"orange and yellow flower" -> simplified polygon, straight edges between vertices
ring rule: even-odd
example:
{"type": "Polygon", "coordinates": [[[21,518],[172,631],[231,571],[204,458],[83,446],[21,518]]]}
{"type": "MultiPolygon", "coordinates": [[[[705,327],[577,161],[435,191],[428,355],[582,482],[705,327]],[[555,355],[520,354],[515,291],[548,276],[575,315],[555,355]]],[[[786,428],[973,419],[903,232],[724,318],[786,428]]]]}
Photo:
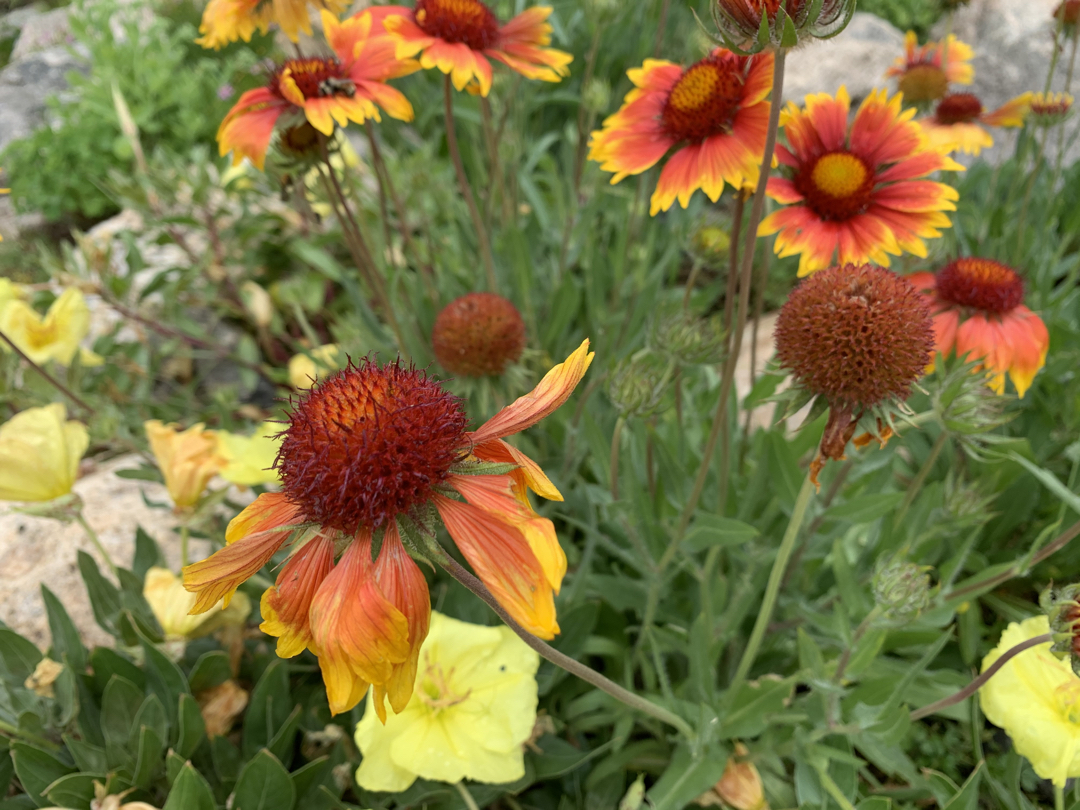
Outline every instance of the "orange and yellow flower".
{"type": "Polygon", "coordinates": [[[350,5],[348,0],[210,0],[204,11],[199,30],[202,35],[196,42],[206,48],[219,49],[237,40],[250,41],[256,30],[266,34],[272,23],[276,23],[291,41],[296,42],[301,32],[310,35],[312,31],[307,5],[339,14],[350,5]]]}
{"type": "Polygon", "coordinates": [[[888,267],[891,256],[907,252],[926,257],[925,239],[942,235],[938,229],[951,226],[945,211],[955,210],[956,191],[948,185],[924,179],[937,170],[962,170],[961,166],[946,155],[929,148],[918,124],[913,121],[914,109],[902,110],[900,94],[889,98],[885,90],[874,91],[863,101],[849,127],[850,98],[843,86],[835,98],[823,93],[806,96],[804,109],[790,102],[780,117],[788,145],[775,147],[780,165],[787,168],[786,176],[770,178],[767,194],[785,207],[764,218],[757,233],[762,236],[777,234],[775,252],[782,257],[800,254],[799,277],[835,264],[872,262],[888,267]]]}
{"type": "Polygon", "coordinates": [[[984,126],[1011,127],[1021,127],[1030,110],[1033,93],[1028,92],[1014,98],[995,110],[986,112],[978,96],[970,93],[951,93],[942,98],[937,105],[933,115],[919,121],[930,143],[934,148],[947,154],[956,151],[977,156],[983,148],[988,148],[993,145],[993,138],[984,126]]]}
{"type": "Polygon", "coordinates": [[[267,86],[245,92],[223,120],[217,135],[221,156],[232,151],[234,164],[247,157],[261,170],[277,121],[284,115],[306,121],[326,137],[333,134],[335,123],[343,127],[350,121],[361,123],[368,119],[380,120],[380,108],[392,117],[407,121],[413,118],[413,107],[401,92],[387,84],[388,80],[410,74],[420,68],[415,60],[397,58],[395,42],[384,31],[385,7],[378,7],[340,21],[329,12],[323,11],[324,33],[336,57],[305,57],[288,59],[274,71],[267,86]]]}
{"type": "Polygon", "coordinates": [[[605,120],[602,129],[591,134],[589,158],[601,163],[601,169],[615,173],[610,183],[615,184],[627,176],[643,173],[669,154],[651,201],[651,215],[669,209],[677,198],[684,209],[695,191],[701,189],[714,202],[719,199],[726,182],[736,188],[756,184],[767,135],[774,56],[770,52],[748,57],[717,48],[707,57],[685,69],[669,61],[648,59],[643,66],[627,72],[636,88],[627,95],[620,110],[605,120]]]}
{"type": "Polygon", "coordinates": [[[397,56],[402,58],[420,55],[420,64],[425,69],[437,68],[449,77],[459,91],[476,82],[481,96],[488,96],[492,81],[492,68],[489,59],[496,59],[527,78],[559,83],[568,73],[572,55],[550,47],[552,27],[546,20],[552,12],[552,7],[538,6],[527,9],[503,24],[482,0],[417,0],[415,7],[385,7],[396,12],[385,21],[386,29],[397,41],[397,56]]]}
{"type": "Polygon", "coordinates": [[[934,310],[936,350],[945,356],[954,351],[959,356],[967,355],[969,360],[979,360],[989,375],[988,383],[998,395],[1004,393],[1006,373],[1011,378],[1019,396],[1023,398],[1038,371],[1044,365],[1049,346],[1048,330],[1039,316],[1023,305],[1024,283],[1016,271],[1004,264],[991,259],[964,256],[952,262],[936,274],[925,272],[909,276],[908,280],[928,298],[934,310]]]}
{"type": "Polygon", "coordinates": [[[470,433],[460,401],[422,373],[396,362],[381,366],[367,359],[316,385],[294,405],[277,460],[284,491],[262,495],[229,523],[224,550],[183,570],[185,587],[198,595],[193,612],[202,612],[230,596],[286,545],[291,555],[262,599],[263,631],[278,638],[277,654],[289,658],[308,648],[318,656],[333,713],[350,710],[372,688],[376,712],[385,719],[387,703],[400,714],[412,695],[420,647],[429,630],[430,604],[426,581],[402,541],[414,531],[433,538],[437,515],[469,564],[507,612],[528,631],[550,640],[559,630],[554,603],[567,567],[551,521],[536,514],[529,502],[528,489],[549,500],[563,499],[538,465],[503,439],[531,427],[565,403],[594,357],[585,340],[567,360],[551,369],[538,386],[470,433]],[[513,465],[509,472],[492,471],[491,463],[513,465]]]}
{"type": "Polygon", "coordinates": [[[897,59],[885,75],[897,78],[898,88],[904,95],[904,100],[909,103],[918,104],[935,101],[946,96],[950,84],[970,85],[974,78],[974,70],[970,62],[974,55],[973,49],[950,34],[945,41],[930,42],[919,47],[917,36],[914,31],[908,31],[905,38],[905,55],[897,59]]]}

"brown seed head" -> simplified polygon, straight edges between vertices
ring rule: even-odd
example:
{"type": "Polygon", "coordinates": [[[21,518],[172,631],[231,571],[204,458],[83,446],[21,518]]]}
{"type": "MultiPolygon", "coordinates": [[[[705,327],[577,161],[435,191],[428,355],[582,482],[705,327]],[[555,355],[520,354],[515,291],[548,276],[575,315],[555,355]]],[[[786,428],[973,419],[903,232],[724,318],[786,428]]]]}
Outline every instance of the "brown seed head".
{"type": "Polygon", "coordinates": [[[435,355],[441,365],[453,374],[470,377],[497,376],[503,373],[508,365],[519,359],[525,346],[525,326],[520,314],[511,301],[492,293],[471,293],[454,300],[438,314],[433,328],[432,339],[435,355]]]}
{"type": "Polygon", "coordinates": [[[848,265],[831,267],[807,278],[794,290],[780,312],[775,331],[777,354],[782,366],[791,370],[798,381],[809,390],[826,398],[833,406],[854,410],[872,407],[890,398],[907,399],[911,384],[924,374],[934,347],[934,334],[930,309],[911,283],[875,265],[848,265]]]}

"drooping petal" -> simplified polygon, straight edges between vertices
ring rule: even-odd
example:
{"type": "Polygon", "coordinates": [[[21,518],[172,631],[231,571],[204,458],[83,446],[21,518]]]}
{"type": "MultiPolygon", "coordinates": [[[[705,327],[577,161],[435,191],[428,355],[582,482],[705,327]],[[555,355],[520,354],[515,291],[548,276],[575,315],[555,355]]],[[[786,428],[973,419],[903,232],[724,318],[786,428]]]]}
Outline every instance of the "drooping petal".
{"type": "Polygon", "coordinates": [[[247,157],[261,171],[264,165],[266,152],[269,146],[277,119],[291,106],[288,102],[274,95],[270,89],[264,87],[245,92],[224,118],[217,133],[219,153],[223,156],[232,151],[234,166],[247,157]]]}
{"type": "Polygon", "coordinates": [[[198,597],[191,611],[193,615],[210,610],[220,599],[226,608],[239,585],[249,579],[266,565],[289,537],[289,532],[269,530],[252,533],[216,552],[207,559],[190,565],[183,569],[184,587],[198,597]]]}
{"type": "Polygon", "coordinates": [[[481,444],[491,439],[500,438],[520,432],[534,425],[553,412],[566,401],[584,375],[592,361],[594,354],[588,351],[590,341],[586,338],[567,359],[550,370],[532,392],[519,398],[513,403],[503,408],[477,430],[470,435],[471,442],[481,444]]]}
{"type": "Polygon", "coordinates": [[[1044,365],[1049,346],[1049,334],[1041,318],[1026,307],[1020,306],[1002,316],[1002,331],[1014,351],[1008,374],[1022,399],[1037,373],[1044,365]]]}
{"type": "Polygon", "coordinates": [[[540,496],[548,500],[562,501],[563,497],[538,464],[522,452],[500,439],[493,439],[473,447],[473,453],[479,460],[497,463],[511,463],[520,465],[518,469],[510,473],[523,487],[527,487],[540,496]]]}
{"type": "Polygon", "coordinates": [[[260,629],[269,635],[277,637],[277,655],[282,658],[293,658],[312,644],[312,631],[309,620],[310,606],[318,589],[334,567],[334,541],[329,535],[319,532],[314,537],[294,552],[279,574],[275,585],[264,592],[261,602],[262,623],[260,629]]]}

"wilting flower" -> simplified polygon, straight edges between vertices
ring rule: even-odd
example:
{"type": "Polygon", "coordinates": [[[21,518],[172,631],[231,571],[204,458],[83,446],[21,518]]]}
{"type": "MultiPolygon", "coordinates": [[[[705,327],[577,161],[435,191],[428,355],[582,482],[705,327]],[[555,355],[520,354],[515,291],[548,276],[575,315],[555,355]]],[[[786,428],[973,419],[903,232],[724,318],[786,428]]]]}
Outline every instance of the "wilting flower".
{"type": "Polygon", "coordinates": [[[195,41],[204,47],[219,49],[239,39],[249,42],[256,29],[265,34],[271,23],[276,23],[291,41],[297,42],[300,32],[311,35],[312,31],[307,5],[339,14],[350,5],[347,0],[210,0],[205,8],[199,30],[203,36],[195,41]]]}
{"type": "Polygon", "coordinates": [[[914,31],[908,31],[905,38],[905,56],[899,57],[887,72],[886,76],[898,78],[898,90],[903,93],[904,101],[916,105],[938,100],[946,95],[950,84],[971,84],[974,78],[974,70],[970,63],[974,55],[973,49],[950,34],[945,41],[930,42],[919,47],[917,36],[914,31]]]}
{"type": "Polygon", "coordinates": [[[525,325],[517,308],[508,300],[495,293],[471,293],[457,298],[440,311],[435,321],[432,333],[432,342],[435,355],[440,364],[451,373],[467,377],[498,376],[512,363],[519,359],[525,346],[525,325]]]}
{"type": "MultiPolygon", "coordinates": [[[[834,266],[808,277],[793,291],[779,313],[775,333],[776,352],[781,366],[792,371],[797,384],[814,396],[823,398],[831,410],[818,455],[811,467],[814,481],[825,459],[841,459],[863,416],[885,421],[893,407],[908,398],[912,384],[923,375],[932,357],[934,335],[929,306],[916,289],[903,278],[874,265],[834,266]]],[[[879,440],[888,439],[892,428],[877,428],[879,440]]]]}
{"type": "Polygon", "coordinates": [[[535,635],[551,639],[559,630],[553,601],[566,570],[566,559],[549,520],[539,517],[529,505],[528,488],[549,500],[562,498],[537,464],[502,439],[537,423],[565,402],[592,362],[587,340],[564,362],[551,369],[537,387],[470,433],[461,402],[421,372],[395,361],[382,366],[367,358],[314,387],[294,403],[277,461],[284,491],[262,495],[228,525],[225,549],[184,569],[185,588],[199,595],[193,611],[204,611],[260,570],[281,547],[291,544],[291,555],[262,599],[263,630],[278,637],[278,654],[288,658],[308,647],[318,656],[333,713],[351,710],[373,684],[375,710],[383,719],[387,697],[394,712],[402,712],[412,695],[420,648],[427,634],[430,609],[426,580],[403,545],[403,537],[434,537],[436,515],[473,569],[514,619],[535,635]],[[508,473],[488,464],[515,465],[508,473]]]}
{"type": "MultiPolygon", "coordinates": [[[[136,791],[135,787],[116,794],[108,794],[106,786],[100,782],[95,780],[93,784],[94,790],[94,799],[91,803],[92,810],[158,810],[146,802],[124,802],[123,799],[129,794],[136,791]]],[[[48,807],[41,810],[67,810],[64,808],[48,807]]]]}
{"type": "Polygon", "coordinates": [[[456,783],[464,779],[497,784],[515,781],[524,775],[524,744],[530,737],[536,720],[538,656],[506,626],[488,627],[462,622],[433,611],[430,632],[420,651],[420,665],[414,697],[406,710],[380,724],[370,706],[356,729],[355,740],[364,757],[356,773],[357,783],[366,790],[393,792],[405,791],[418,778],[456,783]]]}
{"type": "Polygon", "coordinates": [[[765,799],[761,777],[755,765],[746,759],[750,751],[741,743],[736,743],[734,755],[728,758],[722,777],[712,789],[697,799],[696,803],[701,806],[715,806],[730,807],[736,810],[768,810],[769,805],[765,799]]]}
{"type": "MultiPolygon", "coordinates": [[[[90,318],[89,308],[82,293],[77,288],[67,288],[53,302],[44,317],[38,314],[27,301],[17,298],[10,300],[0,311],[0,328],[34,363],[41,364],[54,360],[65,366],[70,365],[80,349],[79,345],[89,332],[90,318]]],[[[0,348],[8,349],[6,344],[0,343],[0,348]]]]}
{"type": "Polygon", "coordinates": [[[933,148],[946,153],[957,151],[978,156],[983,147],[988,148],[993,145],[993,138],[983,126],[1020,127],[1029,111],[1033,93],[1028,92],[1012,99],[994,111],[986,111],[978,97],[971,93],[951,93],[942,98],[938,103],[932,116],[920,120],[921,126],[933,148]]]}
{"type": "Polygon", "coordinates": [[[855,0],[823,0],[819,4],[813,0],[714,0],[712,7],[714,20],[719,30],[720,37],[728,47],[757,51],[768,48],[794,47],[800,38],[809,37],[828,38],[837,34],[848,24],[855,10],[855,0]]]}
{"type": "Polygon", "coordinates": [[[311,350],[306,353],[293,356],[288,363],[288,372],[291,385],[298,389],[308,389],[317,381],[341,367],[340,348],[337,344],[325,344],[311,350]]]}
{"type": "Polygon", "coordinates": [[[502,25],[488,6],[480,0],[417,0],[414,8],[391,6],[394,14],[385,20],[386,30],[397,39],[398,58],[420,56],[420,65],[425,69],[436,68],[450,77],[454,87],[460,91],[475,80],[482,96],[488,96],[492,81],[492,69],[489,58],[498,60],[527,78],[557,83],[569,73],[568,65],[572,62],[572,55],[549,47],[552,28],[547,19],[553,10],[549,6],[538,6],[527,9],[502,25]]]}
{"type": "Polygon", "coordinates": [[[902,110],[899,94],[890,99],[884,90],[872,91],[859,108],[849,129],[848,122],[850,99],[843,86],[835,98],[823,93],[806,96],[804,110],[790,102],[780,117],[789,146],[776,145],[778,162],[789,170],[787,176],[770,178],[767,194],[786,207],[767,216],[760,225],[759,236],[778,234],[774,248],[781,257],[800,254],[799,277],[836,263],[873,262],[888,267],[891,256],[906,252],[926,257],[925,238],[941,236],[938,228],[951,226],[945,211],[954,210],[958,194],[951,186],[923,179],[937,170],[962,170],[961,166],[943,154],[927,148],[920,126],[912,120],[914,109],[902,110]]]}
{"type": "Polygon", "coordinates": [[[1015,270],[995,260],[975,257],[963,257],[952,262],[936,274],[918,272],[907,279],[924,294],[933,307],[936,349],[945,356],[953,351],[972,360],[980,360],[990,376],[989,383],[998,394],[1004,393],[1006,372],[1011,378],[1019,396],[1023,397],[1039,369],[1043,367],[1049,346],[1049,334],[1043,321],[1023,304],[1024,282],[1015,270]]]}
{"type": "Polygon", "coordinates": [[[300,57],[288,59],[274,71],[267,86],[245,92],[223,120],[217,135],[221,156],[233,151],[234,165],[246,157],[261,170],[277,120],[285,113],[302,114],[314,129],[326,136],[333,134],[335,122],[344,128],[350,120],[361,124],[368,119],[380,120],[380,107],[392,117],[408,121],[413,119],[413,108],[401,92],[385,83],[389,80],[415,72],[420,66],[415,60],[395,58],[395,43],[381,28],[387,7],[377,7],[341,21],[327,11],[323,12],[324,33],[335,57],[300,57]]]}
{"type": "Polygon", "coordinates": [[[163,631],[167,639],[192,639],[207,635],[222,626],[243,624],[250,613],[251,606],[250,601],[245,594],[239,592],[226,609],[219,603],[208,611],[198,615],[191,615],[191,610],[197,597],[185,589],[180,578],[168,568],[152,567],[147,570],[143,587],[143,595],[163,631]]]}
{"type": "Polygon", "coordinates": [[[47,501],[69,494],[76,479],[80,460],[89,445],[87,428],[79,422],[66,420],[66,409],[62,403],[53,403],[43,407],[29,408],[20,412],[0,426],[0,500],[21,501],[47,501]]]}
{"type": "MultiPolygon", "coordinates": [[[[1018,753],[1027,758],[1038,776],[1051,780],[1059,788],[1064,787],[1067,779],[1080,776],[1080,715],[1076,712],[1080,701],[1080,680],[1065,660],[1060,660],[1050,651],[1050,641],[1016,654],[979,690],[981,709],[989,720],[1006,731],[1018,753]]],[[[1006,652],[1020,643],[1051,632],[1047,616],[1040,615],[1018,623],[1011,623],[1002,634],[998,645],[983,660],[983,672],[1006,652]]]]}
{"type": "Polygon", "coordinates": [[[280,478],[274,464],[280,445],[280,429],[276,423],[264,422],[253,435],[248,436],[222,431],[217,432],[218,452],[227,462],[220,471],[220,475],[226,480],[237,485],[248,486],[278,482],[280,478]]]}
{"type": "Polygon", "coordinates": [[[164,424],[158,420],[151,420],[143,423],[151,450],[164,477],[167,489],[177,509],[195,506],[209,482],[227,464],[227,459],[220,454],[218,441],[214,431],[207,431],[201,422],[181,432],[176,424],[164,424]]]}
{"type": "Polygon", "coordinates": [[[44,657],[39,661],[34,670],[25,680],[24,687],[32,691],[40,697],[51,698],[55,697],[54,683],[63,671],[64,665],[48,657],[44,657]]]}
{"type": "Polygon", "coordinates": [[[648,170],[673,150],[662,170],[651,203],[651,215],[670,208],[677,198],[684,209],[695,191],[701,188],[712,201],[718,200],[726,182],[736,188],[756,183],[767,135],[774,55],[768,53],[746,58],[719,48],[687,69],[665,60],[646,60],[642,67],[627,71],[635,88],[626,96],[622,108],[604,121],[602,129],[591,134],[589,158],[601,163],[602,170],[614,172],[613,183],[648,170]]]}
{"type": "Polygon", "coordinates": [[[1042,128],[1049,128],[1060,124],[1068,118],[1074,101],[1073,96],[1067,93],[1040,93],[1031,95],[1029,115],[1031,122],[1034,126],[1042,128]]]}

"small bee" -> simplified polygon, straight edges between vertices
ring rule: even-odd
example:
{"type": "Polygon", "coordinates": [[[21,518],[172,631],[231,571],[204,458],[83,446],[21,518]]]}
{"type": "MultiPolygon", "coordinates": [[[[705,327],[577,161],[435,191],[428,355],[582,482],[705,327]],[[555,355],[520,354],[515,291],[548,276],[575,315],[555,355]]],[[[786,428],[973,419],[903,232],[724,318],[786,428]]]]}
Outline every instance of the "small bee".
{"type": "Polygon", "coordinates": [[[323,97],[338,95],[343,95],[350,98],[354,97],[356,90],[353,80],[331,77],[321,81],[318,85],[318,93],[323,97]]]}

